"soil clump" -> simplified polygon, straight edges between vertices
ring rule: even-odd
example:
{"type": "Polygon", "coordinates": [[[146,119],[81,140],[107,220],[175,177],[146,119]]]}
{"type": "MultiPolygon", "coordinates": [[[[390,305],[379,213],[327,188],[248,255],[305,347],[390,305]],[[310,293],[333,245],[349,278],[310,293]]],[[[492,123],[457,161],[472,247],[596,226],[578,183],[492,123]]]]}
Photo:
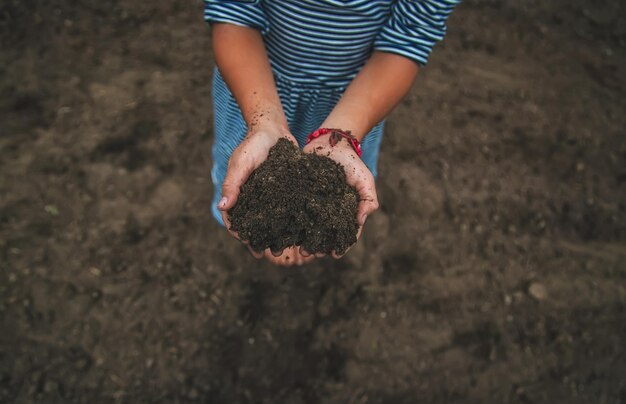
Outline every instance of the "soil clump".
{"type": "Polygon", "coordinates": [[[288,247],[301,245],[308,253],[344,253],[356,240],[358,226],[356,219],[359,197],[355,188],[347,184],[343,167],[327,157],[303,152],[287,139],[281,139],[270,150],[267,160],[256,169],[242,187],[237,203],[229,212],[231,230],[237,232],[242,240],[246,240],[255,251],[262,251],[268,247],[274,252],[279,252],[288,247]]]}

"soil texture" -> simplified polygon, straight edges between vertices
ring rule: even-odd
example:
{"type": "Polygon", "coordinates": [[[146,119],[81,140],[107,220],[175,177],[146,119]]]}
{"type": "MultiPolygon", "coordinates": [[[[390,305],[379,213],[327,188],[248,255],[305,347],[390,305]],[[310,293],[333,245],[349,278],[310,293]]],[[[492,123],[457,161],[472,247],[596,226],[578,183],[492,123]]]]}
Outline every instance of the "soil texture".
{"type": "Polygon", "coordinates": [[[343,167],[327,157],[311,153],[305,153],[287,139],[279,139],[276,145],[271,148],[267,159],[251,175],[242,187],[236,204],[229,212],[231,230],[237,232],[241,239],[249,242],[254,251],[263,251],[268,248],[277,253],[288,247],[300,246],[309,253],[342,254],[355,243],[358,227],[356,220],[359,197],[357,191],[346,182],[346,177],[343,167]]]}

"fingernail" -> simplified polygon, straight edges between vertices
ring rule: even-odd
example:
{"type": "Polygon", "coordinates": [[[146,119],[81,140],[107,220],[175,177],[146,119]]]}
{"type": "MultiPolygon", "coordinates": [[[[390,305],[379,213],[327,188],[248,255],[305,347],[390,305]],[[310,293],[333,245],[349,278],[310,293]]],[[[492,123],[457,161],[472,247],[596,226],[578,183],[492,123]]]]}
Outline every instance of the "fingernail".
{"type": "Polygon", "coordinates": [[[223,208],[225,207],[228,200],[228,198],[226,197],[222,197],[219,203],[218,202],[218,206],[219,208],[223,208]]]}
{"type": "Polygon", "coordinates": [[[367,218],[367,214],[364,214],[361,218],[361,225],[365,225],[364,224],[367,218]]]}

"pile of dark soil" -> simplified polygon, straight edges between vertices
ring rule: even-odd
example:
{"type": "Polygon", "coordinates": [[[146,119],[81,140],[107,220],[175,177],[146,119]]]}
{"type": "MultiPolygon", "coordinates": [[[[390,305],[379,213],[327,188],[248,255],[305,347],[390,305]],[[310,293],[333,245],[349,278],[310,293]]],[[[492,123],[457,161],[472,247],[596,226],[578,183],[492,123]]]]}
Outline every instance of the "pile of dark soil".
{"type": "Polygon", "coordinates": [[[268,159],[257,168],[242,187],[237,203],[229,212],[231,224],[230,230],[237,232],[242,240],[246,240],[255,251],[262,251],[268,248],[275,252],[279,252],[288,247],[301,246],[310,253],[343,253],[355,242],[358,228],[356,217],[359,199],[357,191],[346,182],[346,177],[343,167],[327,157],[303,152],[287,139],[281,139],[270,150],[268,159]]]}

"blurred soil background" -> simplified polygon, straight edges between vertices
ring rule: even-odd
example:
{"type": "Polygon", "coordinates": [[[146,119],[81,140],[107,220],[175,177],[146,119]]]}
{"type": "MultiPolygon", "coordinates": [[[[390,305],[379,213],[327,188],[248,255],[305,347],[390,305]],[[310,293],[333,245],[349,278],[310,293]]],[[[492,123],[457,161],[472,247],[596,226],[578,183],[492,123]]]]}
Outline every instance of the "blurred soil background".
{"type": "Polygon", "coordinates": [[[449,20],[449,32],[411,92],[389,119],[380,164],[381,210],[370,219],[361,242],[341,261],[324,260],[300,269],[277,268],[255,260],[210,218],[211,74],[213,65],[208,27],[202,21],[201,2],[177,0],[144,2],[127,0],[5,0],[0,5],[0,403],[56,402],[357,403],[626,403],[626,3],[620,0],[476,0],[463,3],[449,20]]]}

